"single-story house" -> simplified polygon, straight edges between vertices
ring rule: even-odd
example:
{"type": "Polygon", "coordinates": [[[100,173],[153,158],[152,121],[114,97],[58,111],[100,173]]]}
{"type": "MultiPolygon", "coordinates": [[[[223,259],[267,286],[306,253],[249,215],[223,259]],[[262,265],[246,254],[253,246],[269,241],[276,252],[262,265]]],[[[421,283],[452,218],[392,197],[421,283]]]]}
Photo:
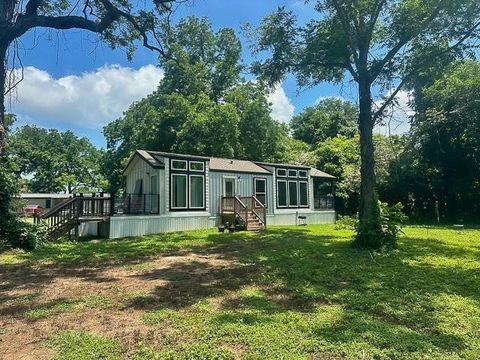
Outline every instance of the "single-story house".
{"type": "Polygon", "coordinates": [[[17,198],[21,199],[22,205],[38,205],[45,209],[49,209],[54,207],[68,199],[73,196],[70,194],[46,193],[21,193],[17,198]]]}
{"type": "Polygon", "coordinates": [[[300,165],[272,163],[141,150],[137,150],[131,157],[124,171],[126,182],[125,194],[121,197],[112,197],[101,194],[75,196],[57,207],[46,212],[42,217],[48,223],[52,239],[75,229],[79,233],[79,225],[87,225],[88,234],[114,238],[218,227],[242,227],[247,230],[261,230],[270,225],[313,224],[334,223],[336,218],[334,203],[334,185],[335,177],[315,168],[300,165]]]}
{"type": "Polygon", "coordinates": [[[228,219],[232,223],[235,219],[248,222],[253,221],[252,228],[264,227],[268,225],[286,225],[304,223],[318,224],[335,222],[336,216],[334,205],[334,183],[335,177],[322,171],[308,166],[272,163],[151,151],[138,150],[131,157],[124,171],[126,179],[126,196],[116,208],[116,214],[110,218],[109,237],[112,238],[222,226],[228,219]]]}

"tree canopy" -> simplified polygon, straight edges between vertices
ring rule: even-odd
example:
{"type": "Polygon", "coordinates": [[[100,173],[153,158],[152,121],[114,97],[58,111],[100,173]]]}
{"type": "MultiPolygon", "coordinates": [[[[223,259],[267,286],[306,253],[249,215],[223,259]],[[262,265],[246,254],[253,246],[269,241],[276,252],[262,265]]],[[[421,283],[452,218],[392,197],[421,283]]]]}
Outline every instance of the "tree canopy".
{"type": "MultiPolygon", "coordinates": [[[[107,141],[107,162],[123,163],[133,151],[140,148],[224,157],[244,158],[271,161],[283,159],[288,142],[281,139],[288,139],[287,127],[272,119],[270,113],[271,107],[267,100],[268,90],[261,82],[249,82],[242,79],[241,72],[244,66],[241,60],[241,44],[233,30],[226,28],[214,33],[208,20],[204,18],[189,17],[179,22],[168,34],[169,38],[165,50],[169,58],[165,63],[165,75],[156,91],[130,107],[123,116],[105,127],[104,131],[107,141]]],[[[113,187],[120,185],[121,177],[119,171],[110,178],[113,187]]]]}
{"type": "Polygon", "coordinates": [[[343,135],[347,137],[353,137],[357,132],[357,122],[358,114],[356,106],[350,102],[344,100],[332,98],[323,99],[315,106],[305,108],[302,112],[291,120],[290,126],[293,137],[306,143],[313,146],[330,138],[336,137],[338,135],[343,135]]]}
{"type": "Polygon", "coordinates": [[[424,1],[410,0],[319,0],[314,2],[317,15],[304,25],[298,25],[295,15],[282,7],[264,19],[259,29],[255,51],[268,51],[268,56],[254,65],[254,70],[271,84],[282,81],[289,72],[295,75],[300,86],[313,86],[325,81],[340,82],[351,79],[357,83],[359,107],[358,123],[360,136],[361,176],[359,215],[360,222],[355,243],[362,247],[380,247],[384,238],[381,225],[376,190],[373,130],[376,123],[380,121],[400,90],[404,88],[420,70],[429,66],[429,59],[446,53],[461,52],[468,54],[480,31],[480,3],[476,0],[428,0],[424,1]],[[381,105],[374,108],[372,89],[387,93],[381,105]]]}
{"type": "Polygon", "coordinates": [[[17,177],[28,177],[27,186],[27,191],[48,193],[55,192],[82,192],[102,190],[106,185],[105,181],[100,174],[102,152],[94,147],[87,138],[78,138],[72,131],[60,132],[54,129],[49,130],[35,126],[25,125],[12,133],[8,140],[10,150],[9,155],[14,164],[17,177]]]}

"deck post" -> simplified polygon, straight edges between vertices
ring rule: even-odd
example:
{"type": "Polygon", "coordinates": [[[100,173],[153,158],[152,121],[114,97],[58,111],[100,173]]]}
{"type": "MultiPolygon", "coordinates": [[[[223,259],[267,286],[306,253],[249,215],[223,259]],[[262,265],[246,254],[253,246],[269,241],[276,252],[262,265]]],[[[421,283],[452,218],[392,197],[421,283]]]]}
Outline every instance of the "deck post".
{"type": "Polygon", "coordinates": [[[112,216],[114,215],[115,201],[115,194],[112,192],[110,195],[110,212],[109,210],[110,216],[112,216]]]}

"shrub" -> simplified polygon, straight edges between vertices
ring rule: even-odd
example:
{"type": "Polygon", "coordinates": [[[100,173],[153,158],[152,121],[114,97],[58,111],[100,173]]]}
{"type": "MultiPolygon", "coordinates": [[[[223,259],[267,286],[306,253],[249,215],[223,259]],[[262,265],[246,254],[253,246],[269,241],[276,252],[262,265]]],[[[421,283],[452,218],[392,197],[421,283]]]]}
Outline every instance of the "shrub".
{"type": "Polygon", "coordinates": [[[372,226],[367,226],[368,232],[364,228],[361,232],[358,223],[356,226],[357,235],[354,240],[353,245],[360,247],[365,247],[381,249],[390,249],[396,247],[399,234],[402,232],[401,225],[406,222],[408,218],[403,212],[403,205],[400,203],[390,206],[386,203],[378,201],[378,221],[372,226]]]}
{"type": "Polygon", "coordinates": [[[356,217],[352,216],[344,215],[346,216],[339,215],[337,220],[335,224],[335,229],[340,230],[353,230],[357,227],[358,220],[356,217]]]}
{"type": "Polygon", "coordinates": [[[2,222],[3,230],[0,234],[0,250],[4,250],[10,248],[20,248],[29,250],[38,248],[46,243],[48,234],[45,224],[31,224],[21,220],[17,216],[13,215],[6,220],[2,222]]]}

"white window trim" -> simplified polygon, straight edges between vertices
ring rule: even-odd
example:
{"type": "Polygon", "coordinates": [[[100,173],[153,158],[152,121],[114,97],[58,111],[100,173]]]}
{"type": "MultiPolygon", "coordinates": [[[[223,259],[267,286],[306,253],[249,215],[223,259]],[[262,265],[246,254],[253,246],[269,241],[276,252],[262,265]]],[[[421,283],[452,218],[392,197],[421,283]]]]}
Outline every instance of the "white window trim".
{"type": "Polygon", "coordinates": [[[189,204],[189,209],[204,209],[205,207],[205,177],[204,175],[196,174],[191,174],[193,175],[189,175],[189,184],[188,188],[189,198],[188,196],[189,204]],[[191,181],[192,177],[198,177],[202,178],[202,189],[203,193],[202,200],[202,206],[198,207],[195,207],[191,206],[192,200],[192,193],[191,188],[192,190],[191,181]]]}
{"type": "Polygon", "coordinates": [[[187,171],[188,169],[188,161],[186,160],[171,159],[171,168],[172,170],[187,171]],[[185,164],[185,168],[180,168],[174,167],[174,163],[177,162],[181,162],[185,164]]]}
{"type": "Polygon", "coordinates": [[[233,196],[236,196],[237,190],[237,177],[233,176],[223,176],[223,181],[222,179],[223,185],[222,183],[223,192],[223,196],[226,196],[225,180],[233,180],[234,183],[233,196]]]}
{"type": "Polygon", "coordinates": [[[308,171],[306,170],[299,170],[298,173],[298,177],[301,178],[308,178],[308,171]],[[305,173],[305,176],[302,176],[301,173],[305,173]]]}
{"type": "Polygon", "coordinates": [[[299,181],[298,184],[298,191],[299,205],[297,206],[304,208],[308,208],[309,206],[309,185],[308,181],[299,181]],[[306,184],[307,196],[307,204],[301,204],[301,199],[300,184],[303,184],[301,183],[306,184]]]}
{"type": "Polygon", "coordinates": [[[289,180],[288,183],[288,187],[287,185],[288,191],[288,206],[292,208],[296,208],[299,207],[299,190],[298,181],[296,180],[289,180]],[[294,183],[296,184],[297,198],[297,203],[294,205],[293,206],[290,202],[290,193],[289,195],[290,189],[290,183],[294,183]]]}
{"type": "Polygon", "coordinates": [[[189,164],[189,170],[193,172],[202,172],[202,174],[205,170],[205,163],[201,161],[190,161],[189,164]],[[193,169],[192,168],[192,164],[200,164],[202,165],[202,169],[201,170],[193,169]]]}
{"type": "Polygon", "coordinates": [[[264,206],[266,207],[268,203],[267,194],[267,179],[265,178],[254,178],[254,193],[256,198],[258,199],[258,198],[257,194],[265,196],[265,202],[264,206]],[[263,181],[265,186],[264,187],[265,191],[263,192],[257,192],[256,189],[256,182],[259,181],[263,181]]]}
{"type": "Polygon", "coordinates": [[[188,175],[186,174],[173,173],[171,174],[170,183],[170,193],[171,191],[170,197],[171,205],[171,209],[177,210],[178,209],[188,209],[188,202],[189,198],[190,197],[186,196],[186,205],[185,207],[177,207],[173,206],[174,202],[173,195],[174,197],[173,184],[173,177],[176,176],[181,176],[186,178],[186,190],[185,188],[186,195],[189,193],[188,184],[188,175]]]}
{"type": "Polygon", "coordinates": [[[289,178],[293,177],[294,178],[298,177],[298,172],[297,170],[289,169],[287,172],[287,174],[289,178]],[[290,172],[294,172],[296,174],[294,175],[290,175],[290,172]]]}
{"type": "Polygon", "coordinates": [[[289,192],[287,180],[277,180],[276,190],[277,192],[277,207],[280,208],[288,208],[289,206],[289,192]],[[280,205],[279,199],[280,200],[278,183],[282,182],[286,184],[285,188],[286,190],[286,205],[280,205]]]}
{"type": "Polygon", "coordinates": [[[276,176],[279,177],[287,177],[288,173],[287,169],[279,168],[277,168],[276,171],[276,176]],[[279,171],[285,171],[285,175],[279,175],[279,171]]]}

